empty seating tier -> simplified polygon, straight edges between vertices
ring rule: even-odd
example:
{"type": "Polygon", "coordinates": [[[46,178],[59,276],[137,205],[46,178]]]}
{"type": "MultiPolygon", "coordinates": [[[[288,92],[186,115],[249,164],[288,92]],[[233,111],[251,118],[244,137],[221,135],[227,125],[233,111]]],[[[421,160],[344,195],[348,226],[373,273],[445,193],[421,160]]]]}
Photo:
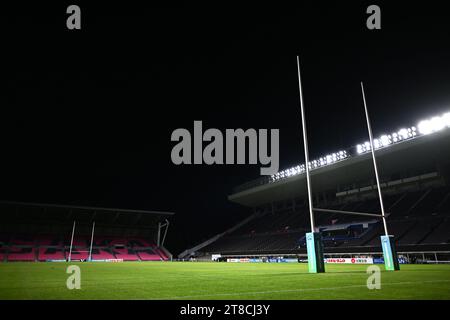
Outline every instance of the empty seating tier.
{"type": "MultiPolygon", "coordinates": [[[[306,204],[298,205],[293,208],[269,208],[257,214],[247,223],[228,233],[201,249],[203,253],[241,254],[274,253],[280,253],[305,251],[305,233],[310,231],[309,211],[306,204]]],[[[432,245],[450,245],[450,187],[440,187],[393,194],[389,194],[384,197],[384,202],[387,215],[387,223],[389,234],[394,235],[398,245],[405,247],[432,245]]],[[[371,219],[364,216],[347,215],[340,213],[329,213],[315,212],[315,219],[316,225],[322,232],[323,240],[325,248],[340,248],[344,251],[351,248],[368,248],[381,247],[380,236],[385,233],[383,224],[380,219],[371,219]]],[[[379,199],[373,198],[326,205],[320,206],[324,208],[348,211],[380,213],[379,199]]]]}
{"type": "MultiPolygon", "coordinates": [[[[37,261],[41,262],[52,261],[64,261],[69,259],[69,254],[72,261],[89,261],[90,239],[88,236],[84,237],[75,237],[72,244],[72,250],[70,253],[70,240],[69,235],[62,236],[48,235],[10,235],[0,234],[0,262],[27,261],[37,261]]],[[[91,259],[94,261],[101,261],[121,259],[124,261],[167,261],[169,259],[162,249],[157,246],[147,239],[138,237],[122,238],[107,236],[99,236],[94,238],[91,259]]]]}

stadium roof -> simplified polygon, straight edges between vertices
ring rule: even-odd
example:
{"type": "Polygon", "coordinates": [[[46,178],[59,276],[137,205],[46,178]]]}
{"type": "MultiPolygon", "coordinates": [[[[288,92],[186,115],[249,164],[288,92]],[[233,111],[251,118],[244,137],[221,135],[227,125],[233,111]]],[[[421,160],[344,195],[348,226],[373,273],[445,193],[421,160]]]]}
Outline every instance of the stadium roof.
{"type": "Polygon", "coordinates": [[[0,205],[6,205],[28,207],[50,208],[69,209],[73,209],[77,210],[93,212],[93,211],[100,212],[120,213],[139,214],[146,214],[167,215],[173,215],[175,212],[157,211],[142,210],[128,209],[112,208],[98,207],[82,206],[66,205],[52,204],[34,203],[22,202],[4,201],[0,201],[0,205]]]}
{"type": "Polygon", "coordinates": [[[23,224],[23,223],[39,225],[62,225],[71,224],[75,221],[82,224],[89,224],[95,221],[96,225],[108,227],[117,227],[137,229],[155,228],[158,223],[166,221],[166,219],[174,214],[173,212],[140,210],[113,208],[97,207],[51,204],[22,202],[0,201],[0,213],[1,223],[6,224],[23,224]]]}
{"type": "MultiPolygon", "coordinates": [[[[401,143],[393,144],[386,148],[378,149],[376,153],[379,171],[382,178],[404,172],[427,171],[436,171],[437,167],[447,166],[450,161],[450,130],[444,130],[428,135],[423,135],[410,140],[406,140],[401,143]]],[[[260,179],[247,183],[228,197],[230,201],[252,207],[263,205],[268,203],[301,197],[306,195],[306,177],[304,173],[300,173],[277,180],[268,180],[260,179]]],[[[326,166],[316,168],[311,171],[312,188],[313,192],[337,190],[339,186],[347,186],[361,182],[367,182],[374,178],[374,171],[370,151],[355,156],[349,157],[326,166]]]]}

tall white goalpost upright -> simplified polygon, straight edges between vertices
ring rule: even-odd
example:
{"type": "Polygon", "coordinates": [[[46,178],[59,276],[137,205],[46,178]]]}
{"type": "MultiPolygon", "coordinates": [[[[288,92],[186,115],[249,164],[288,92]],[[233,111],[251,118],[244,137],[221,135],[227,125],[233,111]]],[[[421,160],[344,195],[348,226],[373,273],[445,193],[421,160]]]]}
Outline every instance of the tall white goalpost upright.
{"type": "Polygon", "coordinates": [[[91,261],[92,259],[92,253],[93,243],[94,235],[95,225],[95,221],[93,221],[91,237],[90,246],[89,254],[88,259],[88,261],[91,261]]]}
{"type": "Polygon", "coordinates": [[[69,263],[71,261],[71,257],[73,244],[74,235],[76,223],[76,221],[74,221],[72,231],[70,246],[68,259],[69,263]]]}
{"type": "Polygon", "coordinates": [[[381,216],[383,223],[385,235],[381,237],[381,241],[385,265],[386,270],[399,270],[400,268],[399,264],[393,236],[390,236],[388,232],[383,201],[376,159],[375,154],[375,148],[368,110],[366,100],[363,82],[361,82],[361,88],[364,107],[369,137],[372,157],[375,174],[380,205],[381,211],[381,216]]]}
{"type": "Polygon", "coordinates": [[[323,245],[320,232],[315,232],[315,225],[314,220],[312,196],[309,163],[309,155],[307,137],[306,122],[304,108],[302,87],[301,82],[300,67],[299,56],[297,56],[297,66],[299,86],[299,94],[302,124],[303,139],[305,158],[305,167],[307,184],[308,202],[310,216],[311,232],[306,234],[306,239],[308,259],[308,269],[310,273],[318,273],[325,272],[325,269],[323,253],[323,245]]]}

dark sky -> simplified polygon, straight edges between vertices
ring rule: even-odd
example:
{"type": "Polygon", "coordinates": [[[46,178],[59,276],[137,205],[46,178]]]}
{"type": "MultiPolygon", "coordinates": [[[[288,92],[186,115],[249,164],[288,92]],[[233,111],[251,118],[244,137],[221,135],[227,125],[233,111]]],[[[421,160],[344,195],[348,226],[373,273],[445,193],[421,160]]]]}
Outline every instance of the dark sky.
{"type": "Polygon", "coordinates": [[[296,55],[300,54],[311,157],[351,146],[367,139],[359,82],[364,81],[375,135],[415,124],[417,120],[450,109],[450,23],[443,5],[430,3],[417,7],[400,2],[396,7],[378,1],[382,11],[382,30],[370,31],[365,27],[367,2],[351,3],[340,1],[280,9],[269,7],[258,8],[226,7],[145,7],[135,4],[106,4],[96,7],[82,3],[82,31],[68,31],[65,25],[67,3],[50,6],[25,5],[6,11],[6,38],[1,46],[6,53],[6,95],[2,96],[0,140],[1,148],[1,198],[7,200],[30,201],[176,211],[169,235],[169,249],[177,252],[231,226],[249,213],[247,209],[229,203],[226,198],[234,186],[259,176],[259,166],[174,166],[170,160],[172,130],[182,127],[192,130],[194,120],[202,120],[205,128],[280,128],[280,167],[284,168],[303,161],[297,82],[296,55]]]}

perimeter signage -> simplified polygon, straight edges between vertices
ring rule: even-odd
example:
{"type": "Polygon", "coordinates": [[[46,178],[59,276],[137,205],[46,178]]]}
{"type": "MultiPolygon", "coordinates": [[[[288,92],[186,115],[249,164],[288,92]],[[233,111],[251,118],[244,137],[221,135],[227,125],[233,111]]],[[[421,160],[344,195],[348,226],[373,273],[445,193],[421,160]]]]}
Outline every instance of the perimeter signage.
{"type": "Polygon", "coordinates": [[[328,258],[324,259],[325,263],[345,264],[373,264],[373,258],[328,258]]]}

